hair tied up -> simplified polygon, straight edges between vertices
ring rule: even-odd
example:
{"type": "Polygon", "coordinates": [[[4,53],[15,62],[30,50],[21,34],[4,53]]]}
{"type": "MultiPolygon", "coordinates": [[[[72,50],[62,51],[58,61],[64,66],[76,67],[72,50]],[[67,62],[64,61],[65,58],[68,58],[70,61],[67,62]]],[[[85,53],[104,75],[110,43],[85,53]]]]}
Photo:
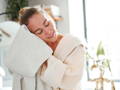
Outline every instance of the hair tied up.
{"type": "Polygon", "coordinates": [[[31,7],[23,7],[25,8],[21,8],[19,11],[19,16],[20,16],[24,15],[26,10],[30,8],[31,7]]]}

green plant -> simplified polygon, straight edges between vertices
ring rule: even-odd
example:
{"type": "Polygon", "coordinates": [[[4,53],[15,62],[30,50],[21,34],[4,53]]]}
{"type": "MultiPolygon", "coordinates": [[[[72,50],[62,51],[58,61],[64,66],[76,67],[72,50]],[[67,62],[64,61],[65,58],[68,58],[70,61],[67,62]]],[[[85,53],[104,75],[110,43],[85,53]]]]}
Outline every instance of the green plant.
{"type": "Polygon", "coordinates": [[[105,51],[103,47],[102,42],[100,42],[97,48],[97,54],[96,52],[97,56],[101,55],[105,55],[105,51]]]}
{"type": "Polygon", "coordinates": [[[6,9],[7,15],[10,20],[17,21],[18,19],[19,13],[18,13],[21,7],[22,8],[26,6],[28,6],[28,0],[6,0],[7,5],[6,9]]]}
{"type": "MultiPolygon", "coordinates": [[[[99,75],[96,79],[96,77],[91,78],[89,81],[96,82],[96,85],[95,90],[104,90],[104,85],[105,87],[104,82],[111,83],[111,87],[112,85],[111,90],[115,90],[115,88],[114,81],[111,79],[104,76],[104,75],[106,72],[107,74],[106,69],[110,69],[109,70],[111,74],[112,77],[112,74],[110,66],[110,60],[106,55],[105,49],[104,48],[102,44],[102,42],[100,42],[97,47],[97,50],[94,57],[93,55],[92,57],[91,53],[87,52],[87,54],[86,55],[88,60],[93,60],[92,61],[93,62],[90,66],[90,70],[93,71],[91,70],[96,69],[100,70],[96,72],[100,74],[99,75]]],[[[90,61],[88,61],[90,62],[92,62],[90,61]]]]}
{"type": "Polygon", "coordinates": [[[111,73],[110,62],[109,58],[106,56],[105,50],[101,41],[100,42],[97,47],[96,54],[95,52],[95,57],[90,55],[89,51],[88,53],[87,51],[87,57],[88,59],[92,59],[94,63],[93,64],[91,67],[91,70],[95,68],[98,68],[103,71],[106,69],[104,68],[108,68],[111,73]]]}

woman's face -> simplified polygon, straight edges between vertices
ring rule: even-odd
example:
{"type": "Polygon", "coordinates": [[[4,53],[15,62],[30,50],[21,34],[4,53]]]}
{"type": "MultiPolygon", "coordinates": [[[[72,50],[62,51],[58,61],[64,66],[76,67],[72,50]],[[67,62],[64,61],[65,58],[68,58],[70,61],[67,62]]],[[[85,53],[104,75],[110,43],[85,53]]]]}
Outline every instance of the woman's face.
{"type": "Polygon", "coordinates": [[[33,15],[33,16],[29,18],[27,27],[29,28],[30,32],[34,33],[34,34],[46,42],[46,43],[55,42],[57,38],[56,37],[56,31],[55,27],[54,27],[52,22],[49,20],[48,20],[42,15],[38,13],[36,14],[33,15]]]}

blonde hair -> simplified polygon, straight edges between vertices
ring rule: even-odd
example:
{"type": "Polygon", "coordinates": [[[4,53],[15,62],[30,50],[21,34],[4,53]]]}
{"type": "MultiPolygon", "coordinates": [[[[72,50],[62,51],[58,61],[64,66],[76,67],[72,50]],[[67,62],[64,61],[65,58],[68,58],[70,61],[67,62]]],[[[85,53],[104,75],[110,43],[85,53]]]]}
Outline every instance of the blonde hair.
{"type": "Polygon", "coordinates": [[[44,16],[44,17],[52,22],[54,27],[56,28],[55,22],[49,14],[48,16],[48,14],[44,9],[32,7],[23,7],[25,8],[21,8],[19,12],[19,21],[21,25],[23,24],[28,25],[28,19],[35,14],[38,13],[44,16]]]}

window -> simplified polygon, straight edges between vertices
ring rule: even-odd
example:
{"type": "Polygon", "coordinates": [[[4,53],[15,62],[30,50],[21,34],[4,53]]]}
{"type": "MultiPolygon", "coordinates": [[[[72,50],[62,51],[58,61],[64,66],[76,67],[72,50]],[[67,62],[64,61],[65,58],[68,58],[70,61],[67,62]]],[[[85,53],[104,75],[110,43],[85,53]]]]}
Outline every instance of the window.
{"type": "MultiPolygon", "coordinates": [[[[112,76],[115,81],[120,82],[120,69],[119,71],[120,65],[120,57],[119,53],[120,49],[120,44],[119,40],[120,36],[120,4],[119,6],[120,0],[76,0],[74,1],[70,0],[69,3],[69,12],[70,28],[70,32],[75,35],[81,38],[81,36],[84,37],[84,30],[83,13],[83,1],[85,1],[86,18],[87,36],[88,45],[91,49],[95,49],[101,40],[103,44],[105,49],[106,49],[108,57],[110,57],[111,61],[110,63],[112,70],[113,75],[112,76]]],[[[83,77],[83,83],[84,81],[83,87],[86,88],[85,86],[88,85],[87,87],[95,86],[95,83],[91,85],[91,82],[90,84],[86,84],[85,79],[87,81],[86,71],[83,77]]]]}
{"type": "Polygon", "coordinates": [[[93,46],[93,48],[97,46],[97,44],[101,41],[103,42],[106,49],[107,53],[111,60],[111,65],[113,76],[114,79],[116,80],[120,80],[120,69],[119,71],[120,65],[119,66],[120,62],[120,57],[119,53],[120,49],[120,44],[119,40],[120,36],[120,5],[119,6],[120,1],[118,0],[87,0],[86,3],[86,15],[87,29],[88,43],[92,48],[93,46]]]}

